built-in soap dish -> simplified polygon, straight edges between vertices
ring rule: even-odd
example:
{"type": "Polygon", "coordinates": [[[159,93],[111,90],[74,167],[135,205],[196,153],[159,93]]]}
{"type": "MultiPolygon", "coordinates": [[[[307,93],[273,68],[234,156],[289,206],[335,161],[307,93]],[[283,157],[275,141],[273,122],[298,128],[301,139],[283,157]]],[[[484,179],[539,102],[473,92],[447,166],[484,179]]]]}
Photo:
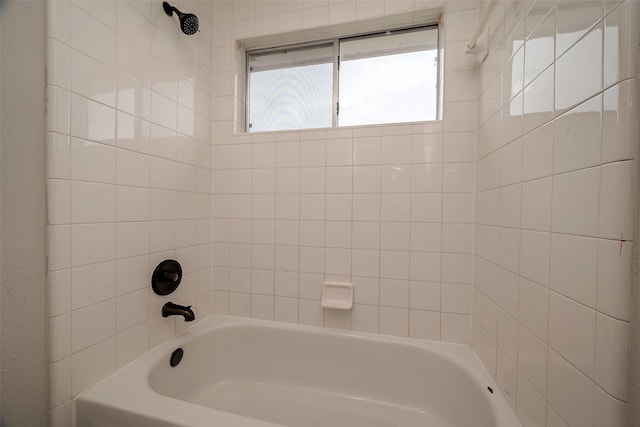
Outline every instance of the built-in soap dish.
{"type": "Polygon", "coordinates": [[[353,287],[352,283],[340,282],[327,282],[323,282],[322,289],[322,298],[321,303],[322,307],[331,309],[348,310],[352,308],[353,304],[353,287]]]}

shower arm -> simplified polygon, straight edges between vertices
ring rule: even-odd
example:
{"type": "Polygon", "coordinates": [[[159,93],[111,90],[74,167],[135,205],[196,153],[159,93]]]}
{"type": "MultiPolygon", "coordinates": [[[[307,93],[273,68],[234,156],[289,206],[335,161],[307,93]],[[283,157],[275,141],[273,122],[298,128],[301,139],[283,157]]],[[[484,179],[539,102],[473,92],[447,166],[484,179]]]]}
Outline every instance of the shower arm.
{"type": "Polygon", "coordinates": [[[481,18],[475,31],[470,39],[465,46],[465,53],[477,55],[478,62],[482,64],[487,57],[489,49],[488,42],[489,44],[488,37],[487,38],[486,46],[478,46],[477,41],[484,30],[488,22],[492,12],[496,5],[498,0],[490,0],[481,18]]]}

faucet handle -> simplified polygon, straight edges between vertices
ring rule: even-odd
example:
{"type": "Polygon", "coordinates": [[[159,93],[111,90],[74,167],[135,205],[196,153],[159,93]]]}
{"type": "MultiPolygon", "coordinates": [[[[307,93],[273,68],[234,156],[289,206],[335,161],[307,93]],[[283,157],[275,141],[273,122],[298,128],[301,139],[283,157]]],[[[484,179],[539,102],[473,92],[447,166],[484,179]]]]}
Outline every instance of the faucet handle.
{"type": "Polygon", "coordinates": [[[151,282],[152,288],[157,295],[168,295],[175,291],[181,282],[182,274],[182,269],[179,263],[176,260],[168,259],[157,265],[153,273],[151,282]]]}
{"type": "Polygon", "coordinates": [[[175,282],[179,280],[180,278],[180,277],[178,273],[165,271],[164,270],[163,274],[165,278],[172,282],[175,282]]]}

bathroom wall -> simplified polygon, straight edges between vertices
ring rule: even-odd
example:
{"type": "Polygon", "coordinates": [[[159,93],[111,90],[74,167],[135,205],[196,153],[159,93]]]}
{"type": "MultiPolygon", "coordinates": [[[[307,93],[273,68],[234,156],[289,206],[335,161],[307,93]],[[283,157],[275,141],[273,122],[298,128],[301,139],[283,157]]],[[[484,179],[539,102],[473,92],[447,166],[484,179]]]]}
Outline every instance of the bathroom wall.
{"type": "Polygon", "coordinates": [[[0,246],[0,326],[0,426],[41,426],[47,423],[47,398],[46,273],[45,235],[46,209],[44,175],[45,152],[43,143],[45,132],[44,48],[45,32],[45,7],[43,2],[27,2],[11,1],[0,4],[0,246]],[[29,37],[24,36],[24,16],[30,17],[29,37]]]}
{"type": "Polygon", "coordinates": [[[475,107],[475,59],[464,54],[463,47],[474,29],[478,11],[475,2],[449,2],[441,31],[444,50],[444,120],[424,123],[246,134],[241,126],[244,100],[241,44],[262,37],[270,43],[314,38],[330,32],[348,34],[379,26],[425,23],[420,19],[445,5],[441,2],[364,1],[340,2],[269,2],[253,1],[215,2],[215,115],[213,156],[214,230],[214,312],[233,315],[456,342],[469,342],[471,298],[475,107]],[[324,310],[320,304],[322,280],[352,281],[355,289],[354,306],[351,311],[324,310]]]}
{"type": "Polygon", "coordinates": [[[500,3],[491,24],[491,52],[478,73],[478,114],[472,344],[525,426],[628,426],[628,415],[631,300],[638,141],[637,80],[638,2],[540,2],[500,3]]]}
{"type": "Polygon", "coordinates": [[[165,16],[159,1],[47,1],[47,130],[49,356],[51,425],[71,426],[71,397],[185,328],[182,320],[160,318],[160,306],[167,300],[193,305],[199,320],[211,312],[472,344],[525,425],[614,426],[626,423],[632,252],[637,140],[636,53],[638,12],[636,2],[499,2],[491,23],[491,53],[478,72],[476,59],[463,51],[477,21],[477,2],[362,0],[341,2],[183,1],[176,6],[199,14],[202,32],[189,37],[179,33],[176,19],[165,16]],[[261,37],[313,36],[327,26],[342,32],[401,22],[422,22],[426,11],[443,8],[444,120],[435,122],[304,131],[243,134],[240,42],[261,37]],[[149,290],[150,272],[161,259],[179,258],[185,271],[182,288],[173,296],[160,298],[149,290]],[[356,303],[350,313],[321,309],[320,285],[326,278],[354,282],[356,303]]]}
{"type": "Polygon", "coordinates": [[[213,99],[212,2],[181,2],[176,6],[199,15],[202,31],[191,37],[180,33],[177,18],[165,15],[161,1],[51,1],[47,2],[48,121],[47,152],[49,299],[50,425],[71,426],[71,398],[117,369],[175,334],[186,326],[182,319],[160,317],[160,307],[166,300],[193,305],[198,320],[211,312],[211,154],[213,99]],[[182,263],[184,274],[180,289],[169,297],[158,297],[150,289],[150,275],[157,263],[166,258],[177,258],[182,263]]]}

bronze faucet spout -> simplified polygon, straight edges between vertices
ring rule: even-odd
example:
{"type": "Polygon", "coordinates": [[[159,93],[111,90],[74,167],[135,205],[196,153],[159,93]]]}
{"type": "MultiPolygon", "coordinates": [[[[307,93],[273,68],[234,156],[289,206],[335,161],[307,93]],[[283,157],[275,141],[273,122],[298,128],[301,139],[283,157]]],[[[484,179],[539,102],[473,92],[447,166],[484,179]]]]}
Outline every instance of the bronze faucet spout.
{"type": "Polygon", "coordinates": [[[168,317],[174,315],[179,315],[183,316],[186,322],[190,322],[195,320],[195,314],[191,308],[191,306],[183,306],[176,304],[172,302],[166,302],[162,308],[162,317],[168,317]]]}

